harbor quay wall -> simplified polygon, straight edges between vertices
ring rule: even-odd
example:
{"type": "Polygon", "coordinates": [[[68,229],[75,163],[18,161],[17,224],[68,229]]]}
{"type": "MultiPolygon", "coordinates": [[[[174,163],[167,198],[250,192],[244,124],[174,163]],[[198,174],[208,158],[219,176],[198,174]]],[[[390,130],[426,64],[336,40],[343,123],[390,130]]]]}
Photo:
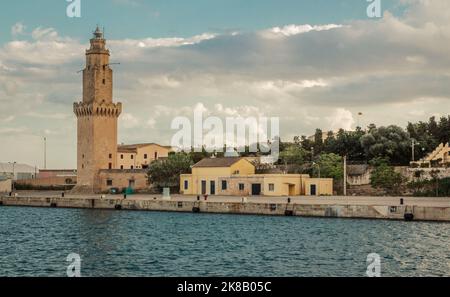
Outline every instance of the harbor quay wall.
{"type": "Polygon", "coordinates": [[[152,200],[112,198],[84,198],[26,197],[17,197],[1,196],[0,201],[0,207],[11,206],[38,207],[95,209],[128,210],[155,211],[208,213],[228,214],[265,215],[310,217],[378,219],[426,221],[450,222],[450,207],[422,206],[374,205],[343,205],[276,203],[219,202],[199,201],[178,201],[158,199],[152,200]]]}

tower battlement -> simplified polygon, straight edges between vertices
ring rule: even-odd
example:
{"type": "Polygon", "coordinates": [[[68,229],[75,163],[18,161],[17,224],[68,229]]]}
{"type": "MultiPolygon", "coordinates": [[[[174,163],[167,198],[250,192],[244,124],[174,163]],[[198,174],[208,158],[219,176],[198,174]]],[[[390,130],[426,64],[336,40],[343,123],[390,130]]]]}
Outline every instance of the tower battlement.
{"type": "Polygon", "coordinates": [[[79,103],[74,103],[73,108],[74,112],[77,117],[90,116],[102,116],[115,117],[119,117],[122,112],[122,103],[94,103],[96,102],[91,103],[77,102],[79,103]]]}

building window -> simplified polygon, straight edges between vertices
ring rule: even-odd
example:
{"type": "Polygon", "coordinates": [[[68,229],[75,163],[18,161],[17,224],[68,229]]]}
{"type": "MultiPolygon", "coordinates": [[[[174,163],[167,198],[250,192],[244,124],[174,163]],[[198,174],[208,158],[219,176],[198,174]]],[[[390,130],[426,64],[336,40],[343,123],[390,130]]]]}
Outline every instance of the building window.
{"type": "Polygon", "coordinates": [[[223,191],[227,190],[227,181],[223,180],[222,181],[222,189],[223,191]]]}
{"type": "Polygon", "coordinates": [[[84,169],[84,164],[82,164],[82,169],[84,169]]]}
{"type": "Polygon", "coordinates": [[[122,160],[124,157],[124,155],[122,153],[120,157],[121,157],[122,160]]]}
{"type": "Polygon", "coordinates": [[[157,160],[158,158],[158,154],[156,151],[154,154],[154,159],[157,160]]]}
{"type": "Polygon", "coordinates": [[[103,78],[103,84],[107,83],[106,82],[105,78],[104,80],[103,78]]]}
{"type": "Polygon", "coordinates": [[[134,166],[129,167],[133,170],[134,168],[134,166]]]}
{"type": "Polygon", "coordinates": [[[274,187],[275,189],[274,184],[269,184],[269,190],[270,192],[274,192],[274,187]]]}
{"type": "Polygon", "coordinates": [[[113,181],[110,179],[108,179],[107,182],[107,186],[112,186],[113,185],[113,181]]]}
{"type": "Polygon", "coordinates": [[[134,155],[131,155],[131,159],[134,159],[134,155]]]}
{"type": "Polygon", "coordinates": [[[122,166],[121,164],[120,169],[123,170],[124,168],[123,164],[122,166]]]}
{"type": "Polygon", "coordinates": [[[109,163],[109,168],[111,171],[112,167],[112,163],[109,163]]]}
{"type": "Polygon", "coordinates": [[[241,173],[239,172],[241,171],[237,170],[233,172],[234,175],[238,175],[241,173]]]}
{"type": "Polygon", "coordinates": [[[85,157],[84,153],[82,156],[83,160],[85,157]]]}
{"type": "Polygon", "coordinates": [[[109,159],[112,159],[112,154],[109,154],[109,159]]]}
{"type": "Polygon", "coordinates": [[[148,155],[146,154],[144,154],[144,159],[147,159],[148,157],[148,155]]]}
{"type": "Polygon", "coordinates": [[[189,186],[189,184],[188,180],[185,180],[184,183],[184,189],[187,190],[189,186]]]}
{"type": "Polygon", "coordinates": [[[242,183],[240,183],[239,186],[239,191],[244,191],[245,187],[246,186],[242,183]]]}

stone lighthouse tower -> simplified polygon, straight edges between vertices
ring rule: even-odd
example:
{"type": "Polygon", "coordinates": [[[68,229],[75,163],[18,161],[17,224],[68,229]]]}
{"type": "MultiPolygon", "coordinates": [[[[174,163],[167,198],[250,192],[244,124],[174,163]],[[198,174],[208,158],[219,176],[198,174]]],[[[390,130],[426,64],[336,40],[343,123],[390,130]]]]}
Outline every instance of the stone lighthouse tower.
{"type": "Polygon", "coordinates": [[[74,103],[74,112],[77,117],[77,185],[72,192],[85,193],[91,193],[98,192],[100,188],[99,171],[103,169],[116,169],[117,143],[117,121],[122,109],[121,103],[113,103],[113,73],[109,63],[110,52],[106,47],[106,42],[100,29],[97,27],[93,37],[90,41],[90,47],[86,52],[86,65],[83,71],[83,97],[82,102],[74,103]]]}

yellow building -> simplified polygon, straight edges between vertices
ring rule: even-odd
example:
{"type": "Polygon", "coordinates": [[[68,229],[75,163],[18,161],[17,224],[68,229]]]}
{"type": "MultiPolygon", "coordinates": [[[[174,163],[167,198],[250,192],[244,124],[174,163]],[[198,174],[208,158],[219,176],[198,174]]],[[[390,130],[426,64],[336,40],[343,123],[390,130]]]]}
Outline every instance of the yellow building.
{"type": "Polygon", "coordinates": [[[449,143],[443,144],[445,143],[441,143],[433,152],[429,153],[426,157],[422,159],[417,162],[411,162],[411,166],[418,165],[416,166],[426,167],[430,167],[431,169],[433,162],[437,165],[444,166],[448,164],[450,164],[450,147],[449,143]]]}
{"type": "Polygon", "coordinates": [[[147,143],[145,144],[122,145],[118,146],[117,161],[117,169],[123,169],[121,170],[130,169],[147,169],[150,163],[161,158],[167,158],[169,154],[172,150],[171,147],[166,146],[162,146],[158,144],[152,143],[147,143]]]}
{"type": "MultiPolygon", "coordinates": [[[[202,160],[193,166],[191,175],[181,175],[181,186],[180,192],[189,195],[203,194],[216,195],[218,191],[219,179],[221,178],[233,176],[247,176],[255,173],[255,169],[254,165],[245,159],[234,157],[227,158],[207,158],[202,160]]],[[[221,183],[220,187],[222,190],[223,186],[221,183]]]]}
{"type": "Polygon", "coordinates": [[[186,195],[213,195],[236,196],[282,196],[321,195],[333,195],[333,179],[324,178],[320,179],[316,178],[310,178],[309,175],[295,174],[255,174],[255,166],[244,158],[232,157],[230,158],[217,158],[203,159],[192,167],[192,174],[185,174],[180,176],[180,193],[186,195]]]}

